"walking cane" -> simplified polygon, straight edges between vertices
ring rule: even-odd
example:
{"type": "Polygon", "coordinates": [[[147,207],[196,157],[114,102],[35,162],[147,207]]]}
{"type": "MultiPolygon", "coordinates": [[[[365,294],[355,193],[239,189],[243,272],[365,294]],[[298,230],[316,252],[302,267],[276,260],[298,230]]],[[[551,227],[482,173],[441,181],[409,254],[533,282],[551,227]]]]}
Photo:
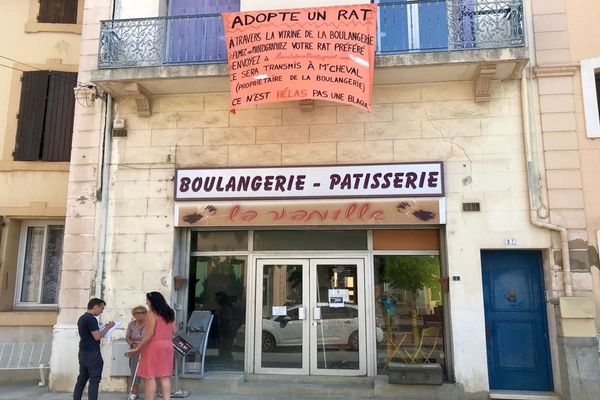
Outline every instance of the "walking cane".
{"type": "Polygon", "coordinates": [[[132,395],[133,387],[135,383],[137,376],[139,366],[141,359],[141,353],[138,358],[138,362],[137,362],[131,385],[131,386],[128,397],[129,397],[132,395]]]}

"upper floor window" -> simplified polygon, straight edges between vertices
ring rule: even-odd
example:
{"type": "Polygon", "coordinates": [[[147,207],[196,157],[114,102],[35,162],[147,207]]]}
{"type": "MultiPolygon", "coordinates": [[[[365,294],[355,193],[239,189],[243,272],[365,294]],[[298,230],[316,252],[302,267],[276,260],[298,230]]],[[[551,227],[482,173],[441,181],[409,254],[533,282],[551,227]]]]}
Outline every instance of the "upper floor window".
{"type": "Polygon", "coordinates": [[[78,0],[39,0],[39,11],[37,19],[39,23],[77,24],[78,0]]]}
{"type": "Polygon", "coordinates": [[[15,149],[13,155],[15,161],[69,161],[71,148],[75,100],[73,91],[77,81],[77,73],[48,71],[23,72],[15,149]]]}
{"type": "Polygon", "coordinates": [[[31,33],[42,32],[57,32],[81,34],[82,21],[84,0],[29,0],[29,15],[28,20],[25,25],[25,32],[31,33]]]}
{"type": "Polygon", "coordinates": [[[58,301],[58,294],[60,274],[62,263],[64,225],[60,223],[48,222],[32,222],[24,222],[22,227],[19,254],[17,287],[15,300],[16,306],[43,306],[56,305],[58,301]]]}
{"type": "Polygon", "coordinates": [[[584,110],[586,126],[586,133],[588,138],[600,138],[600,57],[586,59],[581,61],[581,73],[582,89],[584,105],[584,110]]]}

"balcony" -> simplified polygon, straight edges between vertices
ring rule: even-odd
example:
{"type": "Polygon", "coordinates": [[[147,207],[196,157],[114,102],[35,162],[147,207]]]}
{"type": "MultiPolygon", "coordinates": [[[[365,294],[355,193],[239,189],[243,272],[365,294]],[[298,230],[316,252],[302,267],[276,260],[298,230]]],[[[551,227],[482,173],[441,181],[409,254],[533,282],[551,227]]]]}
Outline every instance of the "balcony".
{"type": "MultiPolygon", "coordinates": [[[[395,83],[472,78],[481,65],[494,64],[494,78],[503,79],[519,73],[527,58],[524,36],[523,5],[521,0],[403,0],[397,1],[379,0],[376,67],[375,83],[395,83]],[[398,69],[404,69],[406,74],[397,74],[398,69]]],[[[226,50],[223,25],[220,14],[162,17],[101,21],[98,69],[93,75],[93,80],[110,92],[122,91],[122,82],[144,80],[144,86],[151,92],[164,93],[166,89],[152,79],[170,80],[169,86],[172,93],[200,90],[227,90],[226,50]],[[194,78],[195,82],[182,82],[187,78],[194,78]]]]}

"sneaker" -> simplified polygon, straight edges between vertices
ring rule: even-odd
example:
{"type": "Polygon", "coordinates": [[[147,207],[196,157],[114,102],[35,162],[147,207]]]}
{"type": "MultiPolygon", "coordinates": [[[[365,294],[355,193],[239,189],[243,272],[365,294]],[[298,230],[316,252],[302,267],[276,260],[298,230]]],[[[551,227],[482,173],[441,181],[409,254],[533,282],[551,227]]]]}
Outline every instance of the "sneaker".
{"type": "Polygon", "coordinates": [[[134,394],[130,394],[128,397],[128,400],[135,400],[139,397],[138,396],[134,394]]]}

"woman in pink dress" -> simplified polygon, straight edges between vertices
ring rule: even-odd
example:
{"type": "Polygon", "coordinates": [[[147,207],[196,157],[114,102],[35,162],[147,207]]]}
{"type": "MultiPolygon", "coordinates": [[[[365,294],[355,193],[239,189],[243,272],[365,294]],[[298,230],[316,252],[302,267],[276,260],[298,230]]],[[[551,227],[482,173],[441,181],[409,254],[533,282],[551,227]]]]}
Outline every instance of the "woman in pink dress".
{"type": "Polygon", "coordinates": [[[145,321],[145,334],[137,348],[127,352],[128,357],[140,354],[138,370],[138,376],[144,379],[145,400],[153,400],[156,392],[156,379],[160,380],[163,400],[170,400],[170,377],[172,376],[174,351],[172,343],[172,338],[176,328],[175,321],[175,312],[166,302],[163,296],[158,292],[151,292],[146,294],[146,303],[152,311],[147,314],[145,321]]]}

